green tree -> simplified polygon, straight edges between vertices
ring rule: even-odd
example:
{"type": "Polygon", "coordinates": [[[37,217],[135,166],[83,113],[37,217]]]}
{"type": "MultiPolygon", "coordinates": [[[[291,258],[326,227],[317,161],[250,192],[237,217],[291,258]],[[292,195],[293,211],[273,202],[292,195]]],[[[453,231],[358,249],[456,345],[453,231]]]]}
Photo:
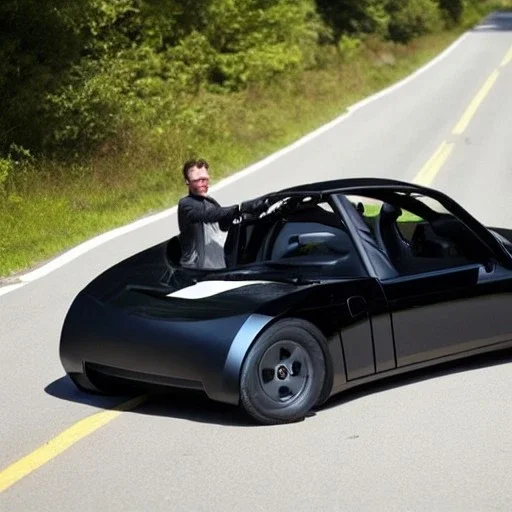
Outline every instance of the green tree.
{"type": "Polygon", "coordinates": [[[318,11],[322,17],[324,21],[332,30],[335,41],[339,39],[342,34],[346,34],[377,33],[383,35],[387,34],[388,13],[386,12],[387,0],[317,0],[318,11]]]}
{"type": "Polygon", "coordinates": [[[41,118],[42,99],[46,93],[59,87],[62,75],[80,56],[81,42],[80,38],[67,23],[64,14],[67,4],[66,0],[3,0],[0,4],[0,150],[4,155],[13,141],[25,146],[39,147],[46,128],[41,118]]]}
{"type": "Polygon", "coordinates": [[[73,4],[62,0],[5,0],[0,7],[2,38],[0,42],[1,71],[0,92],[3,99],[0,127],[0,150],[5,151],[13,141],[31,149],[70,154],[87,152],[104,141],[128,132],[137,124],[156,124],[164,118],[179,118],[180,110],[187,107],[189,97],[204,88],[238,89],[249,83],[269,80],[277,74],[314,65],[318,35],[322,28],[313,0],[124,0],[82,0],[73,4]]]}
{"type": "Polygon", "coordinates": [[[440,11],[437,3],[433,0],[389,0],[387,9],[390,14],[390,20],[388,29],[390,38],[395,41],[405,43],[416,37],[442,29],[442,20],[440,11]]]}
{"type": "Polygon", "coordinates": [[[251,82],[261,82],[270,79],[276,74],[294,69],[301,69],[314,64],[319,33],[323,29],[316,13],[314,1],[305,0],[214,0],[206,10],[208,22],[204,29],[204,33],[217,55],[210,77],[213,82],[229,88],[236,88],[251,82]]]}
{"type": "Polygon", "coordinates": [[[464,0],[437,0],[440,8],[447,16],[451,24],[457,24],[461,21],[464,10],[464,0]]]}

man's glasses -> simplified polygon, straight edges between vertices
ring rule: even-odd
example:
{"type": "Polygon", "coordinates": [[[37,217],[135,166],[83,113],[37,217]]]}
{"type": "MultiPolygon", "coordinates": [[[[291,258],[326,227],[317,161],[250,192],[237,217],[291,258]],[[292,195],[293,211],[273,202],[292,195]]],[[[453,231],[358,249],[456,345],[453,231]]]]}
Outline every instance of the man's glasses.
{"type": "Polygon", "coordinates": [[[199,178],[194,180],[190,180],[190,182],[194,184],[201,183],[208,183],[210,178],[206,178],[202,177],[204,178],[199,178]]]}

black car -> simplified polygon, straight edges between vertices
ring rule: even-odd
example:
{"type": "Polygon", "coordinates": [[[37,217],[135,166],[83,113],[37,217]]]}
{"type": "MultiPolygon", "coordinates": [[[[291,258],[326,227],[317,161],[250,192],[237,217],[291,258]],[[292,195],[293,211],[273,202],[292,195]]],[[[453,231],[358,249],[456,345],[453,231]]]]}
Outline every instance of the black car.
{"type": "Polygon", "coordinates": [[[265,196],[269,210],[256,217],[245,216],[231,225],[225,244],[226,268],[217,271],[179,268],[180,246],[176,237],[127,259],[99,276],[77,296],[67,315],[61,335],[60,354],[63,367],[80,389],[105,393],[133,383],[200,390],[213,400],[241,405],[259,422],[270,424],[297,421],[334,394],[372,380],[480,353],[512,347],[512,247],[509,230],[484,227],[457,203],[439,191],[393,180],[368,178],[339,180],[298,186],[265,196]]]}

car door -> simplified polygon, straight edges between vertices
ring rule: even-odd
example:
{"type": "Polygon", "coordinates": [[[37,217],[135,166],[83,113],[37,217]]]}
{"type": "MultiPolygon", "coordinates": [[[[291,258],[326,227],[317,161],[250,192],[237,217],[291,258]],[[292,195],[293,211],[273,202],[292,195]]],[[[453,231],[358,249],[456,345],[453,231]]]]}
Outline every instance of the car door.
{"type": "Polygon", "coordinates": [[[341,284],[339,292],[343,298],[339,301],[343,304],[341,311],[343,327],[340,334],[347,381],[349,381],[394,368],[396,364],[390,315],[386,299],[380,285],[376,279],[370,278],[341,284]]]}
{"type": "MultiPolygon", "coordinates": [[[[391,313],[397,366],[403,366],[485,348],[512,340],[512,272],[497,263],[502,260],[510,264],[510,256],[504,253],[488,231],[459,207],[449,204],[459,217],[452,215],[446,205],[429,196],[420,202],[416,198],[407,198],[416,219],[410,221],[412,239],[405,240],[405,252],[394,251],[395,260],[388,244],[382,244],[361,217],[340,197],[339,202],[347,218],[351,223],[361,244],[361,252],[366,255],[374,273],[378,276],[391,313]],[[394,271],[384,264],[386,260],[393,265],[394,271]]],[[[383,212],[383,206],[373,226],[377,226],[383,212]]],[[[394,230],[396,236],[401,236],[399,230],[394,230]]]]}
{"type": "Polygon", "coordinates": [[[369,277],[351,237],[341,225],[338,214],[333,211],[328,204],[321,202],[308,209],[302,208],[300,212],[287,214],[286,221],[268,222],[263,218],[252,224],[248,222],[230,232],[227,245],[228,264],[251,263],[268,259],[275,264],[282,262],[297,265],[294,270],[308,276],[321,276],[325,280],[333,279],[337,284],[328,287],[329,301],[340,326],[341,353],[344,363],[346,380],[353,380],[396,367],[390,316],[386,300],[379,282],[375,277],[369,277]],[[336,244],[329,248],[324,247],[321,243],[308,245],[307,251],[290,253],[291,240],[305,233],[330,234],[335,235],[336,244]]]}
{"type": "Polygon", "coordinates": [[[397,362],[399,367],[444,357],[506,342],[512,339],[512,275],[510,271],[497,266],[490,273],[480,264],[469,264],[461,267],[406,276],[401,276],[383,281],[382,286],[391,310],[397,362]]]}

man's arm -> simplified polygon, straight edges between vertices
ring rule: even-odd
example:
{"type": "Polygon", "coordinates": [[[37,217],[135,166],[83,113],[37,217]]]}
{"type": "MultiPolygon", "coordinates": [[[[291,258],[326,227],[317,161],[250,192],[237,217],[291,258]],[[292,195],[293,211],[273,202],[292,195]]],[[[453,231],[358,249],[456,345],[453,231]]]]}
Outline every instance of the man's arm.
{"type": "Polygon", "coordinates": [[[179,203],[179,209],[185,222],[194,223],[198,222],[207,223],[219,222],[220,223],[229,223],[239,216],[240,212],[238,205],[223,207],[211,202],[209,202],[207,209],[204,203],[208,199],[198,200],[189,197],[182,199],[179,203]]]}

